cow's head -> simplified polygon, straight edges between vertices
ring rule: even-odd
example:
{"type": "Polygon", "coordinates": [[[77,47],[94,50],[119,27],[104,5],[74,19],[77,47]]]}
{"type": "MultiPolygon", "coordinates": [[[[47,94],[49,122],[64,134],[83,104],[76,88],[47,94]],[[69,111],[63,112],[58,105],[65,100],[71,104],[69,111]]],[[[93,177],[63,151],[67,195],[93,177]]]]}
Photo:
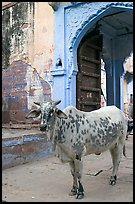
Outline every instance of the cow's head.
{"type": "Polygon", "coordinates": [[[39,116],[39,115],[41,116],[41,120],[40,129],[41,131],[45,131],[48,130],[48,129],[50,125],[50,121],[55,117],[53,116],[57,116],[57,117],[66,119],[67,117],[67,115],[59,109],[56,106],[62,101],[58,100],[60,101],[52,101],[40,103],[34,102],[38,107],[39,105],[39,108],[38,109],[34,109],[29,112],[25,117],[28,119],[29,118],[35,118],[39,116]]]}

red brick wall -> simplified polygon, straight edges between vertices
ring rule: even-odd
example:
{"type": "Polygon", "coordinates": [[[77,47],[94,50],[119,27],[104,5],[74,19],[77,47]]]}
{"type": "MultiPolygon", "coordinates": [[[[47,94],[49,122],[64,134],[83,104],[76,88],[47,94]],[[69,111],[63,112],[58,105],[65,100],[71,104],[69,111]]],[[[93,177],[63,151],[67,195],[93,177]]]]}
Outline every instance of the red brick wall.
{"type": "Polygon", "coordinates": [[[34,93],[35,89],[38,89],[38,82],[41,86],[43,90],[40,94],[39,98],[43,98],[45,100],[50,98],[51,96],[51,92],[49,84],[40,77],[36,77],[38,76],[38,74],[35,69],[34,71],[33,71],[31,76],[30,76],[31,80],[28,80],[28,75],[30,75],[30,74],[27,69],[31,69],[29,65],[21,61],[14,61],[8,68],[3,70],[2,75],[2,123],[9,123],[10,121],[13,123],[24,123],[25,121],[25,116],[28,111],[28,99],[32,98],[33,100],[38,98],[38,96],[34,93]],[[34,82],[32,81],[34,78],[34,82]],[[37,84],[35,87],[36,82],[37,84]]]}

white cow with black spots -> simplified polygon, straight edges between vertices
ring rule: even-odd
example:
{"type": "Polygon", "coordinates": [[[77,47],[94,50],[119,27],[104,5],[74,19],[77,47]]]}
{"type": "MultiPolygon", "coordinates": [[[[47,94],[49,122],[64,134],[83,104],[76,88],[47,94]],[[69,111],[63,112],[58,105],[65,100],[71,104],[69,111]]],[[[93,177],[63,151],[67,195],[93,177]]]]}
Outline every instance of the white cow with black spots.
{"type": "Polygon", "coordinates": [[[48,136],[52,143],[55,151],[57,152],[57,156],[61,159],[62,162],[69,162],[71,169],[71,173],[73,177],[73,185],[71,190],[70,195],[76,195],[76,198],[83,198],[84,194],[84,189],[82,183],[82,162],[81,158],[86,155],[93,154],[99,154],[109,149],[112,157],[113,168],[112,173],[110,180],[110,184],[113,185],[116,183],[118,167],[121,159],[122,151],[125,156],[125,141],[127,130],[127,122],[124,115],[122,111],[115,106],[109,106],[98,109],[90,112],[86,112],[78,110],[74,106],[69,106],[62,111],[56,107],[61,101],[53,102],[55,101],[48,101],[50,102],[34,103],[39,106],[39,108],[32,110],[27,114],[26,118],[33,118],[37,117],[41,114],[41,120],[40,131],[48,131],[48,136]]]}

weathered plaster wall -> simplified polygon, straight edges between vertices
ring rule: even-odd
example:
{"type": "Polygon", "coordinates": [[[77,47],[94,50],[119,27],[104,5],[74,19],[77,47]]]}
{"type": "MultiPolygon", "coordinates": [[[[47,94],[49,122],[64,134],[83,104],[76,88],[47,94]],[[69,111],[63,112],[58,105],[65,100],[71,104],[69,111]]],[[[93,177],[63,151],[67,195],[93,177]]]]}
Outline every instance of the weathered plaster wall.
{"type": "Polygon", "coordinates": [[[52,66],[53,58],[53,11],[47,2],[20,2],[11,7],[7,8],[2,11],[2,69],[3,67],[2,76],[2,88],[3,110],[3,122],[6,123],[10,121],[15,122],[20,121],[24,121],[25,112],[32,107],[33,101],[39,101],[49,99],[51,96],[51,87],[48,83],[48,79],[50,81],[49,71],[52,66]]]}
{"type": "Polygon", "coordinates": [[[40,75],[40,72],[44,77],[44,71],[49,70],[52,65],[53,55],[53,13],[52,9],[47,2],[20,2],[14,6],[7,9],[3,11],[2,17],[3,39],[3,48],[2,52],[3,56],[3,69],[14,61],[21,60],[29,64],[37,69],[40,75]]]}
{"type": "Polygon", "coordinates": [[[47,2],[36,2],[35,5],[34,27],[34,38],[32,46],[34,47],[34,54],[31,46],[29,54],[29,59],[31,63],[31,66],[37,68],[41,76],[44,76],[44,72],[47,70],[51,70],[50,69],[52,65],[53,57],[53,12],[51,8],[48,4],[47,2]]]}
{"type": "Polygon", "coordinates": [[[124,79],[124,105],[125,107],[124,106],[125,111],[127,111],[128,105],[130,102],[130,94],[133,94],[133,53],[131,53],[131,55],[125,60],[124,65],[125,74],[124,79]]]}

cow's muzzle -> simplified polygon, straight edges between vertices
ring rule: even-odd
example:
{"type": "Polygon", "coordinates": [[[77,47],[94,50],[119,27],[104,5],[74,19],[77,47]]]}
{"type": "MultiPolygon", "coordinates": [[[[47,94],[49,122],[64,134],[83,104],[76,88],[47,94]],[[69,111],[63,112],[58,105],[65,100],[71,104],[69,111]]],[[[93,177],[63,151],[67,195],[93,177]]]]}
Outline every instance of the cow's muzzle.
{"type": "Polygon", "coordinates": [[[47,129],[47,125],[45,124],[41,125],[40,126],[40,131],[46,131],[47,129]]]}

